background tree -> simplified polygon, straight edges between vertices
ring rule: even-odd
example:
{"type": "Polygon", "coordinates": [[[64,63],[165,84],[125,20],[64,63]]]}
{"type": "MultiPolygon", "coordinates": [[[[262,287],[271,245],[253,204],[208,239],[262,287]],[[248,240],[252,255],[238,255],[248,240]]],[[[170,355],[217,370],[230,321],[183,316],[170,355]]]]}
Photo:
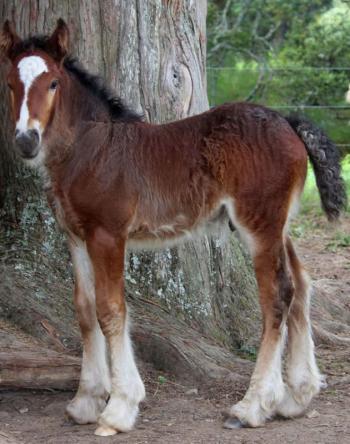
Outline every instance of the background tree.
{"type": "Polygon", "coordinates": [[[208,63],[210,67],[208,81],[210,102],[215,105],[225,101],[246,99],[274,107],[282,107],[282,112],[290,112],[283,107],[289,106],[292,110],[305,113],[324,128],[338,144],[345,145],[341,150],[350,152],[349,109],[345,108],[344,96],[350,79],[349,61],[350,42],[349,38],[350,8],[349,3],[341,0],[319,0],[311,2],[304,0],[292,0],[287,2],[278,0],[263,0],[233,1],[210,0],[208,11],[208,63]]]}
{"type": "MultiPolygon", "coordinates": [[[[174,120],[203,111],[208,107],[205,70],[206,50],[205,26],[206,2],[152,0],[148,2],[136,0],[128,2],[107,0],[98,2],[82,1],[25,2],[9,0],[0,8],[0,23],[10,17],[17,25],[17,32],[22,35],[52,32],[58,17],[65,18],[71,30],[72,50],[91,71],[101,73],[127,103],[137,111],[144,112],[146,119],[155,122],[174,120]]],[[[224,233],[220,233],[220,237],[208,238],[154,254],[147,253],[131,254],[126,278],[127,290],[136,321],[135,334],[139,351],[143,358],[151,361],[161,368],[171,368],[174,372],[190,375],[192,368],[201,369],[204,374],[220,372],[220,366],[227,366],[232,357],[215,345],[206,343],[195,331],[185,327],[184,321],[220,344],[233,349],[246,349],[254,344],[257,335],[255,285],[249,262],[237,240],[228,232],[228,242],[223,242],[224,233]]],[[[0,180],[1,186],[0,215],[0,248],[1,254],[0,317],[56,348],[63,350],[78,347],[77,332],[73,327],[72,286],[70,270],[64,237],[58,233],[54,220],[41,192],[41,181],[34,174],[23,167],[11,154],[12,140],[7,108],[8,100],[4,77],[6,67],[2,65],[2,78],[0,84],[0,104],[3,118],[0,124],[0,180]]]]}
{"type": "Polygon", "coordinates": [[[236,63],[243,60],[249,62],[268,63],[270,58],[276,56],[281,48],[289,41],[293,39],[303,43],[305,32],[305,27],[312,23],[319,14],[327,10],[332,5],[332,0],[318,0],[311,2],[307,0],[293,0],[288,2],[281,0],[209,0],[208,9],[208,65],[213,66],[223,66],[229,63],[236,63]]]}

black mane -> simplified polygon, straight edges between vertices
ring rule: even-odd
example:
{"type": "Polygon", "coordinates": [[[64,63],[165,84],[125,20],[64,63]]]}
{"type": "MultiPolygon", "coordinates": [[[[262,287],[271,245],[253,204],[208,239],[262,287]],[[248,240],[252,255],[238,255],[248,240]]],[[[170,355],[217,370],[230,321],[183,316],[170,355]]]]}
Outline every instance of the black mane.
{"type": "MultiPolygon", "coordinates": [[[[81,64],[76,57],[70,56],[66,56],[63,64],[66,70],[77,78],[80,83],[103,103],[107,109],[112,120],[134,121],[138,121],[142,120],[142,116],[136,113],[127,107],[120,98],[116,96],[112,90],[106,86],[103,79],[100,76],[89,73],[81,64]]],[[[44,51],[50,54],[50,50],[48,48],[48,36],[33,36],[16,44],[11,53],[11,57],[14,58],[24,52],[31,51],[36,49],[44,51]]]]}

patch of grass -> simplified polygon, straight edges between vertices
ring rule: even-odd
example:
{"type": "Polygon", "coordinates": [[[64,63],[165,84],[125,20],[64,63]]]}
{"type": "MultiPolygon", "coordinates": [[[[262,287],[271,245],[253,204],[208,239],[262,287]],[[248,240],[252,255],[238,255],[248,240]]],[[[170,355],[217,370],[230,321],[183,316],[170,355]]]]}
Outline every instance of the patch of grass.
{"type": "Polygon", "coordinates": [[[341,232],[337,232],[333,238],[331,240],[326,246],[326,247],[329,251],[336,252],[339,248],[343,248],[350,247],[350,234],[348,234],[341,232]]]}
{"type": "MultiPolygon", "coordinates": [[[[347,195],[350,196],[350,154],[346,156],[342,162],[342,175],[344,179],[346,187],[347,195]]],[[[347,211],[350,213],[350,205],[348,205],[347,211]]]]}
{"type": "Polygon", "coordinates": [[[257,358],[257,354],[258,352],[256,347],[250,346],[245,346],[243,345],[236,351],[237,355],[238,355],[243,358],[249,360],[253,362],[255,362],[257,358]]]}
{"type": "MultiPolygon", "coordinates": [[[[322,209],[319,194],[311,165],[308,166],[308,174],[304,190],[301,201],[299,215],[292,223],[290,227],[291,236],[301,239],[315,235],[325,238],[325,245],[328,251],[335,252],[342,248],[348,248],[350,245],[350,234],[346,228],[346,224],[334,225],[328,223],[322,209]]],[[[342,162],[342,176],[344,179],[348,197],[350,194],[350,155],[347,155],[342,162]]],[[[343,220],[349,218],[350,211],[350,207],[348,204],[343,220]]]]}
{"type": "Polygon", "coordinates": [[[338,395],[338,391],[336,389],[330,388],[331,389],[326,389],[325,391],[325,395],[326,394],[330,396],[336,396],[338,395]]]}
{"type": "Polygon", "coordinates": [[[304,188],[300,205],[301,214],[308,214],[312,213],[314,215],[321,215],[322,211],[319,192],[318,191],[314,174],[313,169],[309,163],[307,177],[304,188]]]}
{"type": "Polygon", "coordinates": [[[302,238],[311,232],[314,232],[320,228],[320,222],[321,218],[317,212],[317,218],[315,214],[310,209],[307,213],[303,212],[299,215],[296,221],[292,223],[290,227],[290,231],[291,235],[295,238],[302,238]]]}
{"type": "Polygon", "coordinates": [[[157,382],[162,385],[166,383],[167,382],[167,378],[161,375],[159,375],[157,379],[157,382]]]}

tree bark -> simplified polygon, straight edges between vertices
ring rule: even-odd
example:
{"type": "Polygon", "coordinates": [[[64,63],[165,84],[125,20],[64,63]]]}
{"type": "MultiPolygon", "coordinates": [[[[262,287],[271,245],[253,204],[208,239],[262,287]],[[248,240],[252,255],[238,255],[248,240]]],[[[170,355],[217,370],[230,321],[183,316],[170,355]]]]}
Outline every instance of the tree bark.
{"type": "Polygon", "coordinates": [[[0,321],[0,389],[13,388],[20,389],[27,388],[36,389],[34,388],[63,389],[65,390],[75,388],[79,380],[80,368],[80,360],[74,356],[69,356],[64,352],[59,352],[43,347],[41,343],[35,340],[32,336],[23,334],[24,333],[15,328],[8,322],[0,321]]]}
{"type": "MultiPolygon", "coordinates": [[[[66,20],[71,30],[72,51],[91,71],[101,73],[127,104],[153,122],[162,122],[179,119],[208,109],[205,68],[206,39],[205,35],[206,1],[175,0],[169,1],[118,0],[90,1],[29,1],[9,0],[0,6],[0,23],[9,18],[16,22],[18,33],[22,36],[52,32],[59,16],[66,20]]],[[[182,246],[155,253],[130,253],[127,259],[126,287],[136,320],[136,337],[141,339],[146,306],[161,306],[158,316],[166,311],[199,330],[205,335],[232,349],[254,346],[257,342],[258,322],[255,281],[252,275],[251,264],[236,238],[228,231],[212,239],[205,237],[182,246]]],[[[3,257],[0,271],[8,283],[0,288],[0,300],[3,306],[0,316],[13,320],[35,335],[46,334],[39,323],[31,324],[19,307],[34,307],[39,317],[48,320],[61,334],[63,344],[76,347],[76,331],[67,334],[67,324],[72,318],[70,267],[62,234],[57,233],[55,223],[42,195],[35,174],[26,170],[11,154],[11,133],[9,124],[5,83],[0,81],[0,110],[5,117],[0,124],[0,208],[0,251],[3,257]],[[15,304],[7,296],[15,287],[24,299],[14,295],[15,304]],[[27,292],[20,288],[21,281],[31,283],[27,292]],[[70,289],[63,295],[62,286],[65,282],[70,289]],[[11,291],[9,275],[16,283],[11,291]]],[[[140,347],[143,359],[147,359],[148,350],[154,350],[154,344],[171,342],[170,335],[163,334],[160,342],[145,341],[140,347]]],[[[185,344],[177,345],[172,344],[180,355],[185,344]]],[[[149,335],[152,339],[152,322],[146,322],[149,335]]],[[[54,345],[52,338],[47,336],[48,343],[54,345]]],[[[166,346],[162,355],[167,356],[166,346]]]]}

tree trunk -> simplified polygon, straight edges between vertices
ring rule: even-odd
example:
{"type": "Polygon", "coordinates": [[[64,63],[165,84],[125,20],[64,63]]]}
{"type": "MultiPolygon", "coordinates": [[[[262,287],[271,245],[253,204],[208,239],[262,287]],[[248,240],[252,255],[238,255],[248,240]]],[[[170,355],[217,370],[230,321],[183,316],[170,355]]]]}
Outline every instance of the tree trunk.
{"type": "MultiPolygon", "coordinates": [[[[206,39],[205,35],[206,1],[174,0],[165,2],[160,0],[100,1],[29,1],[9,0],[0,6],[0,24],[8,17],[15,22],[20,35],[51,33],[58,17],[65,19],[71,30],[72,51],[89,69],[104,76],[125,102],[153,123],[179,119],[208,109],[205,68],[206,39]]],[[[164,321],[165,311],[172,313],[167,322],[175,317],[200,330],[203,334],[232,349],[255,346],[258,333],[256,289],[250,263],[236,238],[228,231],[212,239],[205,237],[182,246],[155,253],[130,254],[127,259],[126,288],[136,319],[136,336],[141,342],[140,348],[144,359],[152,355],[156,343],[164,345],[164,357],[168,352],[170,342],[181,355],[186,347],[185,342],[178,346],[167,330],[164,321]],[[162,340],[152,343],[152,332],[156,331],[149,320],[163,315],[162,340]],[[157,316],[146,314],[145,307],[158,307],[157,316]],[[143,324],[147,324],[147,341],[142,341],[143,324]]],[[[55,342],[40,322],[48,322],[64,346],[76,346],[76,330],[68,327],[73,318],[71,299],[71,277],[65,243],[61,234],[57,233],[56,225],[40,191],[39,180],[11,156],[11,134],[8,116],[6,83],[2,80],[0,86],[0,112],[5,118],[0,121],[0,143],[4,149],[0,149],[0,242],[2,283],[0,287],[0,316],[11,319],[36,336],[44,335],[49,343],[54,346],[55,342]],[[37,319],[42,321],[32,323],[27,310],[37,319]]],[[[166,359],[159,358],[166,367],[166,359]]]]}

